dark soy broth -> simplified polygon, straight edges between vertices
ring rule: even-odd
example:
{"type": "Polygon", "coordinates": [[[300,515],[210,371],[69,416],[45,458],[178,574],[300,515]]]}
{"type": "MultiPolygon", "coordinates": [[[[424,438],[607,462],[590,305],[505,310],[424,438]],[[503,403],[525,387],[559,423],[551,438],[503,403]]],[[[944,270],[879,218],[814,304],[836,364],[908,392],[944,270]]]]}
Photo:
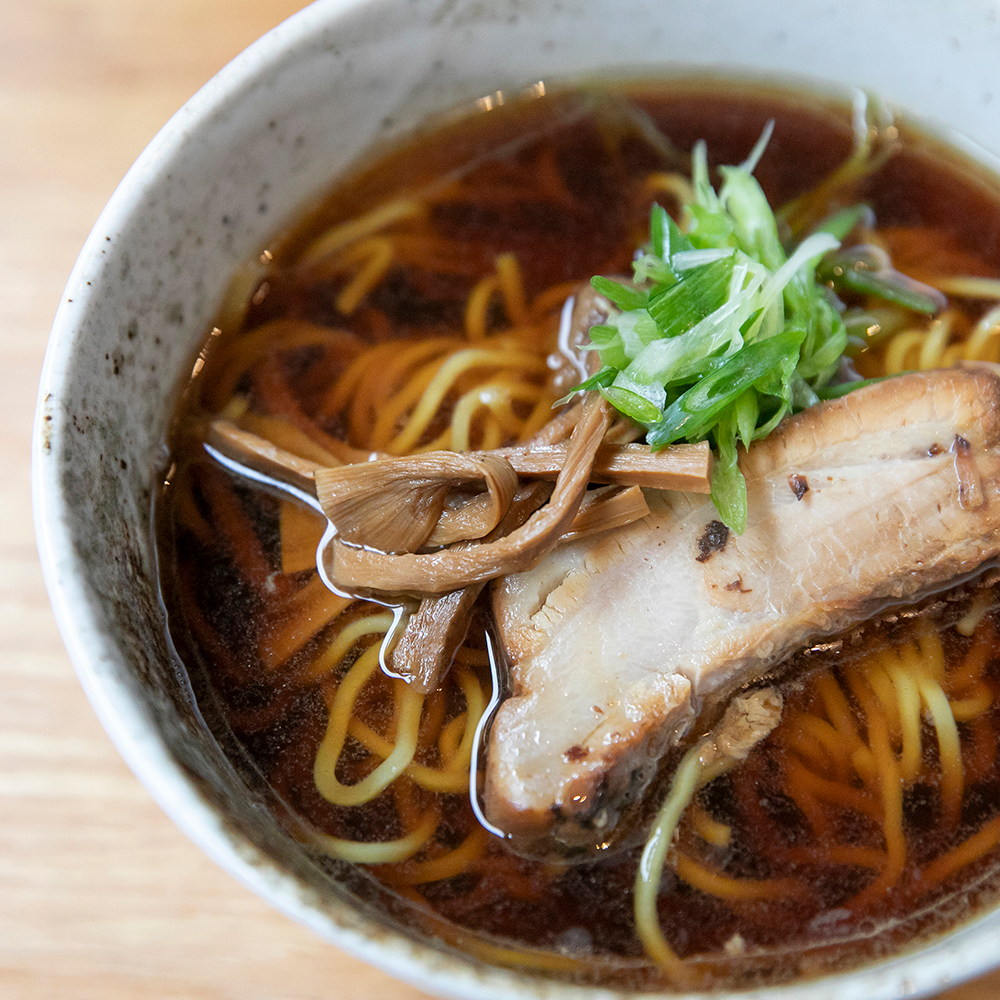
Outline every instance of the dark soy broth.
{"type": "MultiPolygon", "coordinates": [[[[347,606],[323,587],[309,561],[288,561],[292,536],[314,551],[322,526],[308,509],[278,488],[247,482],[210,458],[197,430],[213,415],[251,413],[323,448],[333,438],[362,450],[363,400],[337,412],[325,402],[364,350],[387,343],[400,353],[418,342],[460,337],[470,295],[503,254],[515,256],[529,304],[555,287],[628,271],[634,251],[644,242],[651,201],[675,208],[654,177],[688,167],[690,149],[703,138],[713,165],[740,163],[772,118],[775,132],[754,174],[775,207],[811,190],[851,155],[851,110],[796,93],[700,82],[591,92],[564,91],[516,101],[431,129],[359,169],[246,269],[243,304],[226,306],[178,411],[170,442],[172,464],[155,513],[164,600],[172,638],[209,724],[257,796],[302,840],[314,830],[343,841],[376,843],[400,838],[431,810],[438,819],[432,839],[407,861],[353,865],[317,850],[317,858],[361,899],[410,932],[500,964],[519,965],[577,981],[650,989],[665,985],[635,935],[632,894],[644,827],[665,793],[675,754],[614,848],[597,857],[523,858],[481,827],[467,790],[431,791],[406,778],[358,806],[335,805],[321,795],[312,776],[337,686],[379,637],[362,633],[330,672],[312,666],[342,630],[385,609],[364,601],[347,606]],[[339,269],[309,262],[309,248],[332,228],[400,199],[423,206],[392,228],[394,262],[349,310],[340,299],[363,262],[339,269]],[[262,347],[242,369],[232,361],[259,330],[288,321],[305,325],[273,349],[262,347]],[[448,856],[455,867],[432,879],[420,865],[448,856]],[[335,333],[309,340],[315,326],[335,333]]],[[[736,769],[705,787],[695,805],[718,841],[705,841],[694,817],[682,823],[675,851],[729,881],[712,893],[666,867],[658,906],[663,932],[681,957],[696,956],[709,986],[775,983],[853,965],[918,942],[973,914],[996,899],[996,841],[963,865],[940,861],[972,836],[988,842],[1000,816],[997,689],[1000,665],[990,638],[997,627],[992,589],[973,585],[799,655],[782,671],[786,721],[736,769]],[[955,703],[987,697],[987,707],[956,722],[966,779],[958,816],[947,822],[939,746],[927,717],[922,719],[921,761],[903,796],[906,863],[891,889],[866,898],[884,836],[878,808],[848,760],[836,802],[800,792],[815,747],[786,732],[788,719],[815,713],[836,685],[862,739],[867,731],[861,663],[879,651],[916,647],[939,636],[943,684],[955,703]],[[825,855],[816,830],[824,825],[841,854],[825,855]],[[976,655],[978,672],[966,690],[958,676],[976,655]]],[[[850,192],[873,209],[879,235],[898,269],[926,280],[938,273],[1000,277],[1000,199],[992,177],[898,122],[898,149],[850,192]]],[[[441,767],[469,718],[472,684],[490,697],[489,602],[482,599],[458,667],[425,707],[421,725],[438,727],[414,758],[428,768],[441,767]]],[[[376,672],[357,705],[337,771],[347,786],[372,774],[373,760],[358,729],[392,734],[395,713],[391,682],[376,672]]],[[[530,320],[541,358],[553,350],[562,295],[530,320]]],[[[958,335],[972,327],[989,303],[966,298],[952,303],[958,335]]],[[[886,344],[875,336],[855,360],[863,375],[880,374],[886,344]]],[[[486,334],[501,332],[513,321],[496,295],[483,312],[486,334]]],[[[422,434],[421,445],[440,434],[448,416],[436,416],[422,434]]],[[[531,376],[532,392],[543,392],[545,372],[531,376]]],[[[525,420],[528,404],[514,404],[514,417],[525,420]]]]}

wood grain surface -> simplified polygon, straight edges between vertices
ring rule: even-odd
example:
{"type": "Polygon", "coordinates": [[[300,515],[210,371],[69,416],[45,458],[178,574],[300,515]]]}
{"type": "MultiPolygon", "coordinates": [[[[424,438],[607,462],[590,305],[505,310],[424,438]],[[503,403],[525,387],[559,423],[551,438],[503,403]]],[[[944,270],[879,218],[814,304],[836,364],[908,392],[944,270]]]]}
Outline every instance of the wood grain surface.
{"type": "MultiPolygon", "coordinates": [[[[87,704],[62,647],[44,590],[33,539],[29,491],[29,450],[35,394],[49,327],[75,257],[103,205],[135,157],[182,102],[254,39],[305,4],[299,0],[3,0],[0,36],[0,417],[0,910],[0,997],[29,1000],[326,1000],[330,998],[416,1000],[423,995],[347,957],[275,912],[207,860],[167,820],[118,757],[87,704]]],[[[979,1000],[1000,995],[1000,973],[945,993],[948,1000],[979,1000]]]]}

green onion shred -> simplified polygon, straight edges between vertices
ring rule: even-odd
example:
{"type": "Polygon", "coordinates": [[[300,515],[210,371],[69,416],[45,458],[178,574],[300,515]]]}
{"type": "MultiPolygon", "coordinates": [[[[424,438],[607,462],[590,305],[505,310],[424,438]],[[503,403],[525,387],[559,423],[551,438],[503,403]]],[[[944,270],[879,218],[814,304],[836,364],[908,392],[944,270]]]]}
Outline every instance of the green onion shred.
{"type": "Polygon", "coordinates": [[[659,204],[651,207],[649,243],[634,257],[634,280],[626,284],[599,275],[591,284],[616,307],[608,322],[591,328],[589,348],[600,355],[601,370],[573,390],[597,389],[615,408],[646,428],[646,440],[655,451],[675,442],[709,440],[716,452],[710,493],[722,521],[736,533],[744,532],[747,514],[746,485],[737,463],[737,447],[766,436],[783,417],[833,394],[826,390],[848,345],[848,333],[833,279],[846,272],[859,291],[879,295],[922,312],[937,307],[921,288],[885,289],[882,269],[859,267],[856,256],[835,255],[851,228],[870,211],[861,205],[837,212],[790,249],[781,244],[777,219],[752,172],[770,137],[770,124],[744,164],[722,167],[718,191],[710,183],[705,143],[696,144],[692,157],[693,200],[682,206],[680,226],[659,204]]]}

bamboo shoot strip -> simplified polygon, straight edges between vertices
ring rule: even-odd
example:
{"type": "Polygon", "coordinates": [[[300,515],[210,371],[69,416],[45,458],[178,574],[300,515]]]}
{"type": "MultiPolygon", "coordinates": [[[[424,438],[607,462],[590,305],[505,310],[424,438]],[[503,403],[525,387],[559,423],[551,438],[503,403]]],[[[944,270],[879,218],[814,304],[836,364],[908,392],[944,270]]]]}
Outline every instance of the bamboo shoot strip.
{"type": "MultiPolygon", "coordinates": [[[[712,456],[709,444],[705,441],[694,444],[676,444],[654,453],[642,444],[604,444],[599,448],[590,480],[595,483],[678,490],[706,494],[710,492],[712,456]]],[[[282,449],[226,420],[218,419],[210,424],[204,440],[225,456],[301,489],[314,493],[314,473],[319,466],[282,449]]],[[[506,459],[518,474],[524,478],[555,479],[565,462],[567,445],[501,448],[489,453],[506,459]]],[[[470,456],[480,456],[487,453],[470,452],[470,456]]]]}

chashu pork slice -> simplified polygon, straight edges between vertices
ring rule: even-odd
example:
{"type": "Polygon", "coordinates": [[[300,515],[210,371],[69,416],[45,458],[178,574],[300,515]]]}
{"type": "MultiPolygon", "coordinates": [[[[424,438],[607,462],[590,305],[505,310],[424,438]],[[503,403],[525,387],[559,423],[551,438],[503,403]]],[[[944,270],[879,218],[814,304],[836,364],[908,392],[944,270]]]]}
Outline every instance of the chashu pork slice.
{"type": "Polygon", "coordinates": [[[513,836],[530,839],[549,834],[571,844],[596,845],[606,838],[623,808],[643,792],[664,753],[687,733],[697,716],[814,639],[841,631],[893,604],[907,603],[972,573],[1000,551],[1000,367],[970,366],[906,375],[854,391],[788,419],[740,458],[748,489],[748,524],[742,537],[726,532],[708,498],[691,494],[646,491],[651,515],[625,528],[561,547],[532,571],[505,577],[494,583],[494,607],[499,633],[510,664],[510,696],[500,707],[490,733],[484,806],[489,820],[513,836]]]}

